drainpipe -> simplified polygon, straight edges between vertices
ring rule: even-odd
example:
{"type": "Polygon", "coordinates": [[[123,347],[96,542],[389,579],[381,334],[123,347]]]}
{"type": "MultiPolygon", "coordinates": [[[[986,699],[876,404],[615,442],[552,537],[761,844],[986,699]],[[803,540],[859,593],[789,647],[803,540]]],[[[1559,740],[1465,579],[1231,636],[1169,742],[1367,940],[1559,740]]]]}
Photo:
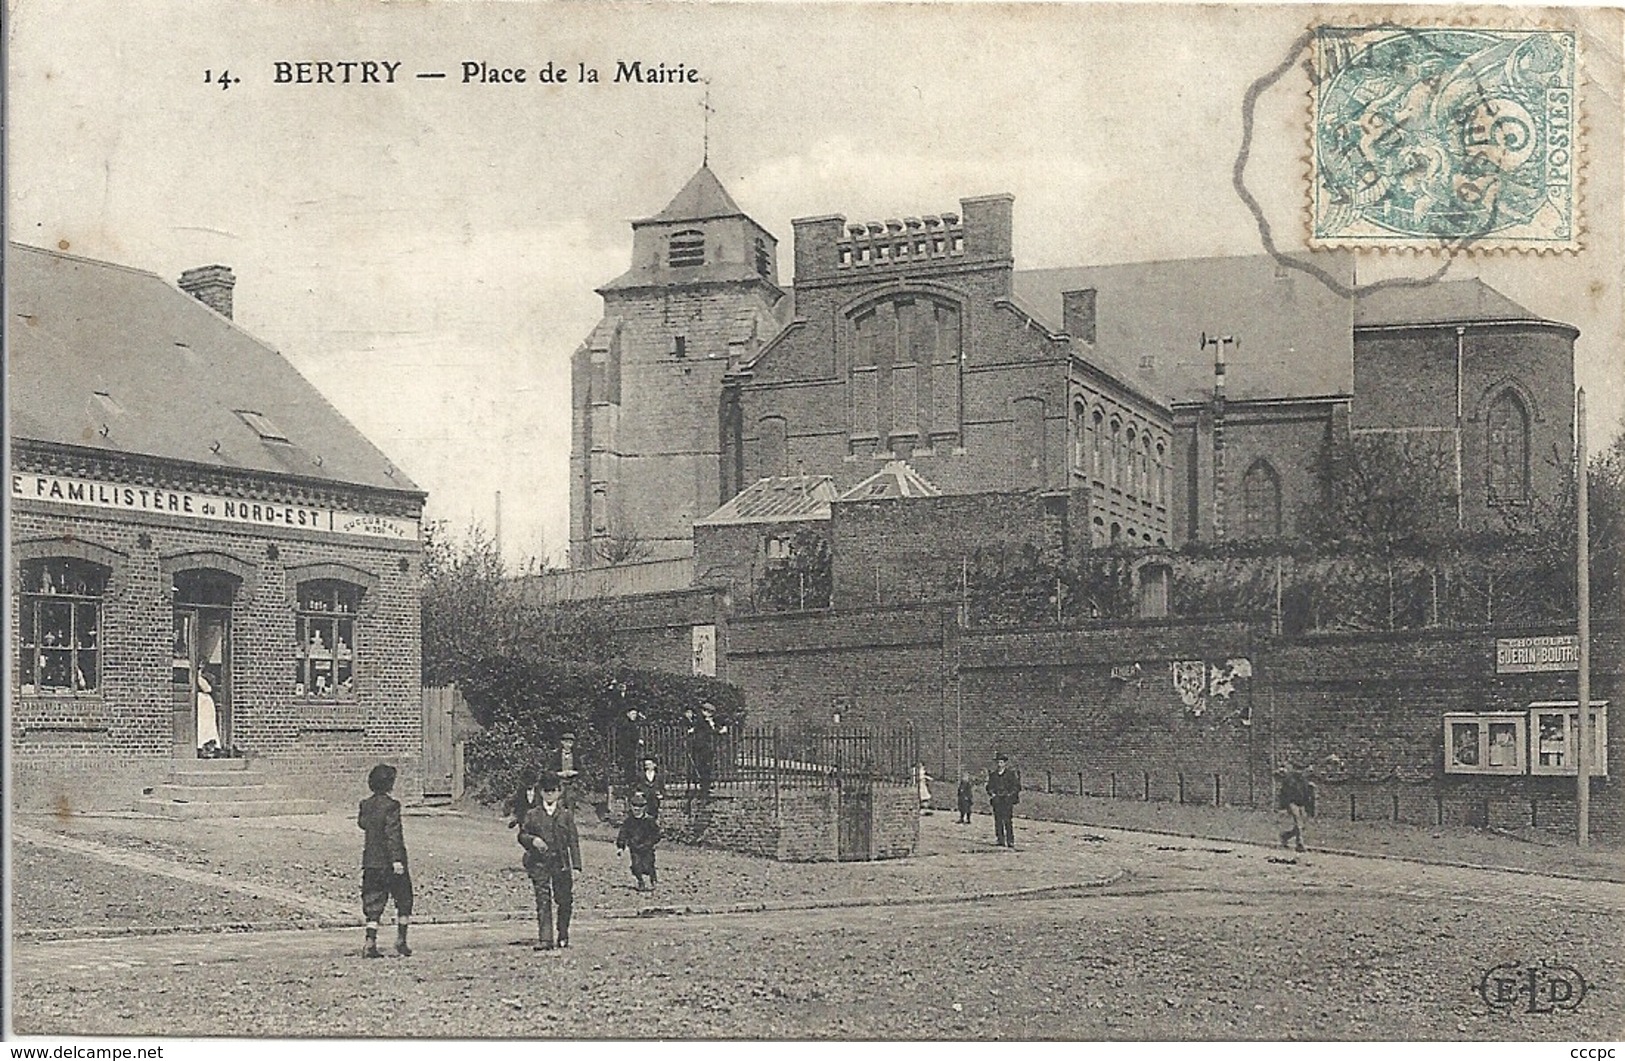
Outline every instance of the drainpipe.
{"type": "Polygon", "coordinates": [[[1454,444],[1454,470],[1456,501],[1456,526],[1459,531],[1464,527],[1463,453],[1462,429],[1463,425],[1464,356],[1464,326],[1456,326],[1455,378],[1455,421],[1454,444]]]}

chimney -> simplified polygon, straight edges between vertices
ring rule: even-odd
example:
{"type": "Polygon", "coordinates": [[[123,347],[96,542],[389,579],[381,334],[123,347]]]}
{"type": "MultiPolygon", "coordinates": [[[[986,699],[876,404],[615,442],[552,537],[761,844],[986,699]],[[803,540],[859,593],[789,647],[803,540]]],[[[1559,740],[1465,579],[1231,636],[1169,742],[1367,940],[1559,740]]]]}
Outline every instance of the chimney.
{"type": "Polygon", "coordinates": [[[1063,292],[1063,330],[1071,337],[1092,346],[1096,341],[1096,313],[1097,289],[1090,288],[1075,291],[1063,292]]]}
{"type": "Polygon", "coordinates": [[[187,270],[178,280],[178,287],[226,318],[231,319],[233,315],[233,303],[232,292],[236,280],[230,268],[223,265],[211,265],[187,270]]]}

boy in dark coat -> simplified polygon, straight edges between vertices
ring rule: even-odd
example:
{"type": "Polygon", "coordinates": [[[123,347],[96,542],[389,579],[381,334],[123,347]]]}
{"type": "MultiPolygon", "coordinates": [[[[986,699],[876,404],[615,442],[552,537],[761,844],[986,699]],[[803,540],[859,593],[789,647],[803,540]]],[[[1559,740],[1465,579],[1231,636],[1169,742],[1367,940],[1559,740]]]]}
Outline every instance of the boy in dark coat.
{"type": "Polygon", "coordinates": [[[518,839],[525,852],[523,863],[534,888],[538,921],[538,940],[534,949],[545,950],[569,946],[568,932],[572,909],[573,873],[582,868],[578,834],[572,812],[562,801],[562,782],[556,773],[546,772],[540,780],[541,801],[529,810],[521,826],[518,839]],[[553,908],[557,901],[557,925],[556,936],[553,908]]]}
{"type": "Polygon", "coordinates": [[[1277,802],[1278,808],[1290,815],[1291,827],[1279,833],[1282,847],[1294,846],[1297,852],[1302,852],[1306,850],[1303,840],[1303,822],[1306,811],[1313,812],[1314,794],[1313,786],[1304,775],[1285,763],[1277,768],[1279,787],[1277,802]]]}
{"type": "Polygon", "coordinates": [[[401,804],[390,796],[397,774],[396,768],[380,763],[369,772],[368,785],[373,795],[360,802],[357,823],[365,834],[361,885],[363,912],[366,920],[364,958],[382,957],[377,946],[378,925],[387,902],[393,898],[397,913],[396,953],[404,957],[413,954],[406,940],[413,903],[413,893],[401,820],[401,804]]]}
{"type": "Polygon", "coordinates": [[[638,892],[645,891],[645,877],[647,877],[651,891],[656,883],[655,848],[660,838],[659,825],[649,813],[648,798],[640,789],[630,795],[628,814],[623,822],[616,840],[617,850],[631,849],[631,870],[635,878],[638,892]]]}
{"type": "Polygon", "coordinates": [[[956,792],[957,806],[959,816],[958,823],[963,824],[970,824],[973,801],[973,784],[968,773],[962,771],[956,792]]]}

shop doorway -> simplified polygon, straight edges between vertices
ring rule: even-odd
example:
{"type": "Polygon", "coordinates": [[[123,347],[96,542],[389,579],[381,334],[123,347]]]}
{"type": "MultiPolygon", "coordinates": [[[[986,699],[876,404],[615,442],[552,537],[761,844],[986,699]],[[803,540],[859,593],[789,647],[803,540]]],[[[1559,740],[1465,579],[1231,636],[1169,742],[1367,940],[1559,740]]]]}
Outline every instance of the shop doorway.
{"type": "Polygon", "coordinates": [[[233,747],[231,611],[238,580],[220,571],[202,570],[179,572],[173,577],[174,623],[172,675],[175,753],[180,757],[228,757],[233,747]]]}

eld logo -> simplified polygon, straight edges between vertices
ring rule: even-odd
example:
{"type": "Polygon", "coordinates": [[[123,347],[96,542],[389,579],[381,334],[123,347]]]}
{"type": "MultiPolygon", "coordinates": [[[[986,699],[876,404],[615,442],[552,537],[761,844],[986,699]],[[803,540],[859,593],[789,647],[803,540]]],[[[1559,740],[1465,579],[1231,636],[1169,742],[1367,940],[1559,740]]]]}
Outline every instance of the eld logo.
{"type": "Polygon", "coordinates": [[[1543,960],[1538,963],[1508,962],[1494,966],[1485,973],[1478,984],[1478,992],[1492,1011],[1510,1012],[1517,1008],[1529,1013],[1550,1013],[1577,1009],[1587,993],[1586,981],[1574,967],[1543,960]]]}

